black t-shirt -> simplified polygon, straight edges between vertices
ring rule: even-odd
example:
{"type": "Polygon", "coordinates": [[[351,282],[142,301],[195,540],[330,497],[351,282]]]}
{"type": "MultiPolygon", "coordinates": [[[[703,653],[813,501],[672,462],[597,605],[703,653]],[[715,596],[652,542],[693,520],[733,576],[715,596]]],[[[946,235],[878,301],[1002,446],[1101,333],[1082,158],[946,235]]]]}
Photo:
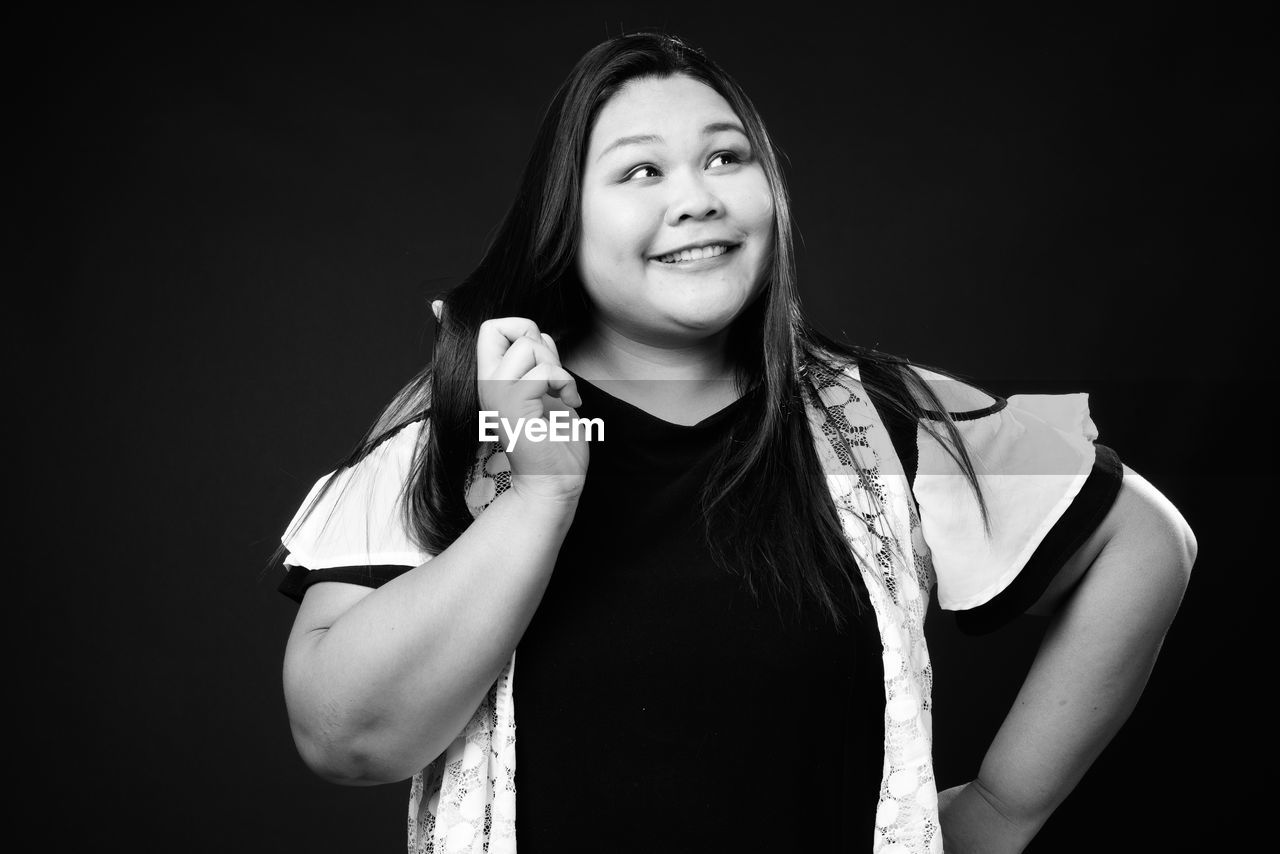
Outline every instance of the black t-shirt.
{"type": "Polygon", "coordinates": [[[663,421],[575,375],[582,398],[580,416],[604,419],[605,441],[592,443],[587,483],[543,598],[515,653],[517,833],[521,852],[740,850],[786,852],[869,851],[882,771],[884,694],[878,632],[869,608],[861,618],[846,596],[847,627],[839,634],[826,614],[808,605],[801,620],[781,615],[766,595],[756,603],[741,577],[716,566],[708,551],[698,510],[701,489],[729,432],[753,408],[750,394],[691,427],[663,421]]]}

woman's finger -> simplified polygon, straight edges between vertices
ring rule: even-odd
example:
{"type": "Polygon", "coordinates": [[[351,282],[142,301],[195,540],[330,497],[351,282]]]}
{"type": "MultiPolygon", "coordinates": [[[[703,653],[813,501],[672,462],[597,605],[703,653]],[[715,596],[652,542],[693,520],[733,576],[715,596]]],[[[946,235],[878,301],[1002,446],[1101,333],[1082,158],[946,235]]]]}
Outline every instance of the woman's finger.
{"type": "Polygon", "coordinates": [[[559,399],[567,405],[575,409],[582,405],[582,400],[578,392],[574,378],[563,366],[548,364],[539,364],[522,377],[522,381],[531,381],[544,385],[548,390],[548,394],[559,399]]]}
{"type": "Polygon", "coordinates": [[[558,361],[559,359],[558,348],[553,338],[545,332],[540,334],[542,339],[545,342],[555,355],[558,361]]]}
{"type": "MultiPolygon", "coordinates": [[[[553,386],[549,393],[553,396],[560,398],[575,408],[583,404],[575,382],[570,384],[553,386]],[[567,398],[566,393],[571,393],[567,398]]],[[[556,357],[557,362],[563,369],[563,364],[559,358],[558,348],[553,338],[548,333],[541,333],[541,338],[556,357]]],[[[572,377],[566,369],[566,375],[572,377]]]]}
{"type": "Polygon", "coordinates": [[[488,380],[509,381],[520,380],[537,365],[544,364],[560,367],[559,362],[554,353],[541,341],[532,337],[525,337],[519,339],[506,350],[493,372],[488,376],[488,380]]]}
{"type": "Polygon", "coordinates": [[[537,325],[530,319],[519,317],[505,317],[487,320],[482,323],[477,334],[477,367],[478,377],[482,379],[490,378],[500,363],[504,355],[514,342],[532,333],[534,338],[538,337],[537,325]]]}

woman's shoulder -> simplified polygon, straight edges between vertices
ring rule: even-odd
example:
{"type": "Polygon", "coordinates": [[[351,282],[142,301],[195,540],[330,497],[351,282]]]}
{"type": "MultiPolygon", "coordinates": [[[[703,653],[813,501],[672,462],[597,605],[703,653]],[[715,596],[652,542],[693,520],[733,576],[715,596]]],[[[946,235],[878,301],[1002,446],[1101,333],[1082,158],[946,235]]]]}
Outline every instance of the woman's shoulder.
{"type": "Polygon", "coordinates": [[[356,462],[336,473],[339,477],[345,475],[351,484],[363,484],[367,489],[385,492],[401,489],[411,476],[415,461],[428,433],[426,417],[420,417],[394,426],[373,439],[368,448],[356,462]]]}
{"type": "MultiPolygon", "coordinates": [[[[951,420],[960,422],[974,420],[998,413],[1007,405],[1007,400],[1000,396],[983,390],[974,382],[959,375],[911,363],[909,368],[933,394],[951,420]]],[[[934,420],[940,419],[941,415],[936,404],[926,398],[920,400],[924,416],[934,420]]]]}
{"type": "Polygon", "coordinates": [[[397,563],[402,555],[417,553],[399,524],[399,513],[406,486],[412,476],[419,447],[425,433],[425,418],[419,418],[397,426],[378,437],[355,462],[341,467],[316,481],[287,528],[282,540],[291,553],[285,564],[303,565],[313,569],[359,563],[371,542],[378,546],[372,550],[397,559],[382,559],[382,563],[397,563]]]}
{"type": "Polygon", "coordinates": [[[412,419],[393,426],[383,431],[373,439],[368,449],[357,464],[374,455],[394,455],[412,454],[425,439],[427,434],[427,416],[423,414],[412,419]]]}
{"type": "Polygon", "coordinates": [[[849,389],[864,388],[874,397],[886,394],[911,395],[925,418],[940,419],[939,405],[953,421],[972,420],[999,412],[1007,403],[1006,399],[982,389],[975,382],[941,368],[916,363],[907,358],[888,354],[864,353],[856,355],[844,355],[826,350],[816,350],[806,359],[805,373],[815,385],[840,386],[849,389]],[[931,391],[936,400],[931,399],[924,389],[931,391]]]}
{"type": "Polygon", "coordinates": [[[304,507],[312,501],[322,499],[334,509],[342,505],[367,506],[370,502],[393,503],[411,475],[417,453],[426,435],[426,418],[422,417],[395,426],[374,437],[357,457],[317,480],[312,488],[304,507]]]}

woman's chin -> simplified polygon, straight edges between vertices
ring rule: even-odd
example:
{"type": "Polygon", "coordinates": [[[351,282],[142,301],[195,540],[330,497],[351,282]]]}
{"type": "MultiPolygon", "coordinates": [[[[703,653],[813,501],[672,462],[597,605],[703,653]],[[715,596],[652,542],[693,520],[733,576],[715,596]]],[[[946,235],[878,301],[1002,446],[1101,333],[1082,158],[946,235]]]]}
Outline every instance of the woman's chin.
{"type": "Polygon", "coordinates": [[[665,316],[666,324],[677,334],[707,337],[714,335],[728,328],[738,313],[725,313],[722,306],[713,311],[677,310],[668,311],[665,316]]]}
{"type": "Polygon", "coordinates": [[[709,288],[701,292],[671,293],[662,294],[663,298],[654,302],[657,313],[673,322],[692,327],[703,328],[716,328],[729,324],[748,303],[748,294],[744,288],[709,288]]]}

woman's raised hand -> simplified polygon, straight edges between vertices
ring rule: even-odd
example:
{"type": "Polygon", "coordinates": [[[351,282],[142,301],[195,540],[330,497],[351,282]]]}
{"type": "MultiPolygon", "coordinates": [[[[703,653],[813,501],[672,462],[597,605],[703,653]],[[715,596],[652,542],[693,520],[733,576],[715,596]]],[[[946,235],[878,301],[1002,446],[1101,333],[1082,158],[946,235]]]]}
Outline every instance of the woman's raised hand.
{"type": "Polygon", "coordinates": [[[481,410],[497,413],[499,434],[512,471],[512,490],[529,499],[575,504],[584,487],[589,455],[586,436],[566,430],[567,439],[553,441],[548,416],[553,411],[567,412],[566,426],[578,417],[575,407],[583,404],[572,375],[561,365],[555,342],[527,318],[510,317],[487,320],[480,325],[477,338],[477,383],[481,410]],[[542,421],[541,440],[533,439],[517,425],[527,425],[542,421]]]}

